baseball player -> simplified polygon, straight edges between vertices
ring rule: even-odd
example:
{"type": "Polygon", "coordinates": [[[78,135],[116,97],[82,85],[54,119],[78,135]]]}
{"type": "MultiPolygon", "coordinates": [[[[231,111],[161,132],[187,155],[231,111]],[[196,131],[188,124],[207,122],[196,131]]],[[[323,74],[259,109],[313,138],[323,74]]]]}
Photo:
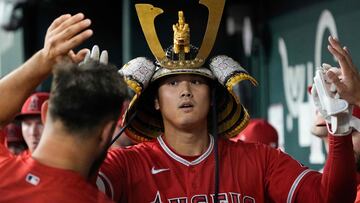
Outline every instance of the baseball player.
{"type": "Polygon", "coordinates": [[[186,43],[190,37],[190,27],[187,23],[185,13],[179,12],[179,21],[173,26],[176,51],[171,47],[163,51],[154,31],[154,20],[163,10],[148,4],[137,4],[136,9],[145,37],[156,59],[155,63],[142,57],[131,60],[120,70],[128,84],[136,93],[127,111],[124,122],[128,127],[125,133],[140,144],[124,149],[116,149],[110,150],[99,172],[98,186],[117,202],[151,202],[155,203],[166,202],[287,202],[353,202],[355,197],[355,167],[351,137],[330,135],[330,148],[329,157],[323,174],[308,169],[288,155],[278,150],[258,144],[241,142],[233,142],[227,139],[238,134],[247,124],[250,116],[232,91],[233,86],[240,81],[249,80],[256,85],[256,82],[239,64],[228,56],[222,55],[206,60],[216,37],[216,30],[220,22],[224,1],[201,1],[209,10],[208,25],[212,25],[204,36],[204,43],[199,49],[186,43]],[[218,144],[215,144],[218,136],[218,144]]]}
{"type": "MultiPolygon", "coordinates": [[[[359,106],[360,102],[359,91],[357,91],[360,84],[360,75],[357,70],[356,66],[353,64],[349,50],[345,47],[341,47],[339,41],[335,38],[329,37],[330,46],[328,48],[331,53],[338,59],[341,69],[336,69],[332,68],[329,70],[327,75],[330,81],[336,86],[337,92],[341,98],[345,98],[350,104],[354,105],[352,116],[356,119],[354,120],[360,119],[360,110],[359,106]]],[[[351,133],[356,164],[357,179],[357,193],[355,202],[360,203],[360,134],[359,129],[353,129],[351,133]]],[[[326,121],[325,120],[319,111],[317,111],[314,123],[311,130],[312,134],[324,140],[327,151],[329,147],[329,135],[326,133],[327,131],[326,121]]]]}
{"type": "MultiPolygon", "coordinates": [[[[14,156],[4,146],[0,144],[0,202],[75,202],[79,203],[86,202],[111,202],[105,195],[88,182],[88,177],[101,161],[111,139],[120,111],[119,105],[123,102],[126,93],[124,83],[117,73],[117,69],[110,65],[105,65],[89,59],[81,65],[77,64],[83,60],[87,50],[81,50],[76,54],[70,51],[92,35],[92,30],[88,29],[91,23],[89,19],[85,19],[84,15],[80,13],[75,15],[66,14],[59,17],[49,26],[45,39],[44,48],[36,53],[20,67],[0,80],[0,119],[1,127],[14,116],[25,100],[38,85],[53,72],[53,81],[49,101],[44,103],[42,110],[42,118],[45,122],[42,136],[38,145],[31,155],[14,156]]],[[[91,58],[96,58],[98,54],[93,50],[91,58]]]]}
{"type": "Polygon", "coordinates": [[[277,148],[278,146],[278,135],[276,129],[269,123],[264,119],[251,119],[249,123],[244,130],[239,133],[236,137],[229,139],[235,141],[241,140],[247,142],[257,143],[261,143],[269,146],[273,148],[277,148]]]}
{"type": "Polygon", "coordinates": [[[27,145],[30,153],[34,151],[38,144],[40,140],[43,129],[43,125],[41,119],[41,107],[44,102],[48,100],[50,94],[46,92],[38,92],[33,94],[27,99],[22,107],[21,112],[14,118],[21,122],[21,126],[22,134],[27,145]]]}

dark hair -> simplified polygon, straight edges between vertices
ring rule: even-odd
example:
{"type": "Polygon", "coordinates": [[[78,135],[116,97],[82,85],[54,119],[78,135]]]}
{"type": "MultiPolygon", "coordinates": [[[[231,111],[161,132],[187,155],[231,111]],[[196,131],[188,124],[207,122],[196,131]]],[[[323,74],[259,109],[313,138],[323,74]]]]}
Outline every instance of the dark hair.
{"type": "Polygon", "coordinates": [[[49,103],[49,112],[53,120],[59,119],[68,131],[73,132],[87,132],[94,129],[106,121],[118,119],[123,101],[126,97],[127,88],[121,76],[117,73],[117,69],[111,65],[105,65],[92,60],[84,64],[80,65],[72,63],[64,62],[55,66],[49,103]]]}

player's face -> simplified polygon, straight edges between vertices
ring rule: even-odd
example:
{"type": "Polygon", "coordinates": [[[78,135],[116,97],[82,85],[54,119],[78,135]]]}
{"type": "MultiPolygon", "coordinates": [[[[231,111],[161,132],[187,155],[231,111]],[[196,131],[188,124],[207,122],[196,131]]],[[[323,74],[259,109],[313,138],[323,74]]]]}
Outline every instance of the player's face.
{"type": "Polygon", "coordinates": [[[207,126],[207,117],[210,105],[210,90],[207,79],[201,76],[195,75],[186,74],[182,75],[175,75],[164,79],[160,84],[158,91],[158,97],[155,101],[155,108],[161,112],[165,129],[166,130],[167,126],[177,129],[192,129],[196,127],[207,126]]]}
{"type": "Polygon", "coordinates": [[[30,116],[28,117],[24,117],[21,123],[22,131],[23,136],[26,143],[31,153],[32,152],[33,152],[37,146],[40,140],[43,129],[43,124],[42,124],[40,116],[30,116]]]}
{"type": "Polygon", "coordinates": [[[324,119],[322,118],[321,114],[317,111],[316,110],[315,120],[311,129],[311,133],[318,137],[322,138],[327,136],[328,133],[327,130],[326,124],[324,119]]]}
{"type": "Polygon", "coordinates": [[[357,171],[360,172],[360,132],[358,132],[354,130],[352,133],[353,149],[354,149],[355,159],[357,167],[357,171]]]}

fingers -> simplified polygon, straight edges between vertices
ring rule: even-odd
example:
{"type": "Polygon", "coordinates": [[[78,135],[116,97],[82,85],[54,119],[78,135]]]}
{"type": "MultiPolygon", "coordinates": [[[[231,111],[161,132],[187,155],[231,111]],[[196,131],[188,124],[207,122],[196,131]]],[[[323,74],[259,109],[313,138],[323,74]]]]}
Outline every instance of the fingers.
{"type": "Polygon", "coordinates": [[[79,63],[84,60],[85,60],[85,59],[90,52],[90,50],[88,49],[81,49],[80,51],[75,54],[72,50],[69,53],[69,55],[73,62],[78,63],[79,63]]]}
{"type": "Polygon", "coordinates": [[[55,20],[51,26],[49,27],[47,35],[45,39],[45,43],[44,48],[48,54],[50,58],[56,58],[62,55],[69,55],[69,51],[73,49],[79,45],[93,34],[92,30],[86,29],[91,25],[91,21],[89,19],[85,19],[83,14],[80,13],[73,16],[68,15],[64,15],[55,20]]]}
{"type": "Polygon", "coordinates": [[[87,52],[85,57],[83,63],[88,63],[89,61],[90,60],[99,61],[99,57],[100,53],[99,55],[100,50],[98,46],[96,45],[93,46],[91,52],[90,50],[87,52]]]}
{"type": "Polygon", "coordinates": [[[84,15],[81,13],[75,14],[77,15],[72,16],[69,14],[64,15],[64,17],[60,17],[53,22],[49,28],[47,32],[45,41],[51,38],[51,40],[54,36],[58,35],[71,25],[75,24],[84,19],[84,15]]]}
{"type": "Polygon", "coordinates": [[[354,69],[352,70],[356,69],[356,68],[353,63],[351,55],[349,50],[345,45],[343,48],[344,52],[345,51],[347,58],[348,63],[352,65],[350,66],[354,69]]]}
{"type": "Polygon", "coordinates": [[[102,63],[106,65],[108,64],[108,53],[105,49],[104,52],[103,50],[100,56],[100,63],[102,63]]]}
{"type": "Polygon", "coordinates": [[[331,36],[329,36],[328,39],[329,42],[331,47],[341,54],[344,55],[343,51],[344,53],[344,51],[341,47],[341,46],[338,40],[331,36]]]}
{"type": "Polygon", "coordinates": [[[96,45],[94,45],[91,52],[91,56],[90,58],[106,65],[108,64],[108,52],[105,50],[102,51],[100,55],[100,50],[98,46],[96,45]]]}
{"type": "Polygon", "coordinates": [[[91,22],[88,18],[84,20],[80,21],[70,25],[65,28],[62,32],[57,35],[59,36],[54,37],[54,40],[58,41],[65,42],[65,45],[72,46],[76,46],[83,42],[86,39],[92,35],[92,30],[89,29],[85,30],[85,29],[90,26],[91,22]]]}
{"type": "Polygon", "coordinates": [[[74,15],[69,18],[68,18],[60,24],[54,29],[52,31],[57,34],[62,32],[67,29],[72,25],[74,25],[84,20],[85,16],[83,15],[85,14],[79,13],[75,15],[74,15]]]}
{"type": "Polygon", "coordinates": [[[95,45],[92,48],[91,53],[89,50],[87,53],[83,62],[83,63],[87,63],[90,59],[91,60],[97,61],[106,65],[108,64],[108,52],[105,50],[102,51],[100,55],[100,51],[99,46],[95,45]]]}
{"type": "Polygon", "coordinates": [[[337,77],[341,80],[343,77],[341,69],[334,67],[330,67],[332,68],[328,69],[329,72],[329,70],[337,76],[335,77],[337,77]]]}
{"type": "Polygon", "coordinates": [[[342,48],[338,40],[330,36],[328,39],[330,44],[328,47],[328,49],[331,53],[334,57],[335,56],[339,63],[342,71],[343,71],[344,75],[351,75],[354,70],[354,66],[352,62],[351,58],[347,49],[346,47],[342,48]]]}
{"type": "Polygon", "coordinates": [[[86,48],[83,48],[85,49],[80,49],[82,50],[78,51],[77,55],[79,55],[83,57],[83,59],[90,50],[86,48]]]}
{"type": "Polygon", "coordinates": [[[94,60],[98,61],[100,56],[100,51],[98,46],[96,45],[94,45],[91,52],[91,57],[90,58],[94,60]]]}
{"type": "Polygon", "coordinates": [[[81,63],[87,63],[90,59],[91,52],[88,48],[84,59],[81,63]]]}
{"type": "Polygon", "coordinates": [[[341,82],[340,78],[339,78],[337,73],[333,72],[334,70],[330,69],[332,70],[327,71],[326,74],[326,75],[331,83],[335,85],[336,87],[337,92],[340,93],[345,89],[347,88],[344,83],[341,82]]]}
{"type": "Polygon", "coordinates": [[[56,28],[62,23],[66,20],[72,16],[69,14],[65,14],[63,15],[62,15],[53,21],[51,25],[49,26],[48,31],[48,32],[54,30],[56,28]]]}
{"type": "Polygon", "coordinates": [[[89,30],[87,30],[80,33],[68,40],[64,41],[63,41],[57,45],[57,47],[56,51],[60,54],[69,52],[69,50],[73,49],[79,45],[87,39],[92,35],[92,30],[90,33],[89,30]]]}

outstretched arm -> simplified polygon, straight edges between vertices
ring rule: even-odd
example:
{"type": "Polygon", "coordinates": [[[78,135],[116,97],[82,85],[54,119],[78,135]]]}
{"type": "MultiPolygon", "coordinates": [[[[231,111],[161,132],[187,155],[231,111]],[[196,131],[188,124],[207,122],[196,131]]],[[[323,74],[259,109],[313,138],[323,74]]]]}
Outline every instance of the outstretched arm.
{"type": "Polygon", "coordinates": [[[328,71],[327,75],[332,83],[334,83],[341,98],[345,99],[351,104],[355,105],[360,106],[360,75],[356,67],[353,62],[349,51],[346,47],[342,47],[337,39],[330,36],[328,40],[330,44],[329,44],[328,48],[334,57],[339,61],[340,69],[332,69],[328,71]]]}
{"type": "Polygon", "coordinates": [[[0,80],[0,128],[2,128],[6,125],[8,121],[12,119],[19,110],[26,99],[39,84],[51,74],[53,66],[61,59],[65,57],[68,57],[75,62],[80,62],[84,57],[86,53],[86,50],[82,50],[75,54],[72,50],[93,34],[92,30],[88,29],[91,23],[90,19],[85,19],[83,14],[80,13],[75,15],[66,14],[59,17],[52,22],[47,31],[43,48],[36,53],[22,65],[0,80]]]}
{"type": "MultiPolygon", "coordinates": [[[[356,195],[356,170],[351,133],[351,129],[349,126],[349,122],[351,114],[351,109],[344,110],[341,112],[331,115],[326,111],[325,105],[318,102],[314,102],[317,108],[322,115],[332,127],[337,126],[334,131],[330,126],[327,130],[336,134],[328,133],[329,145],[329,152],[323,174],[312,173],[307,176],[301,186],[295,202],[354,202],[356,195]]],[[[325,73],[336,87],[335,95],[337,92],[341,99],[345,99],[349,104],[357,104],[360,100],[360,91],[356,89],[360,82],[360,77],[351,59],[349,52],[346,48],[342,48],[336,39],[329,37],[329,44],[328,49],[339,61],[340,68],[332,68],[325,73]],[[357,94],[353,94],[357,91],[357,94]]],[[[321,86],[314,83],[317,90],[312,92],[313,101],[319,100],[322,95],[317,92],[321,86]]]]}

